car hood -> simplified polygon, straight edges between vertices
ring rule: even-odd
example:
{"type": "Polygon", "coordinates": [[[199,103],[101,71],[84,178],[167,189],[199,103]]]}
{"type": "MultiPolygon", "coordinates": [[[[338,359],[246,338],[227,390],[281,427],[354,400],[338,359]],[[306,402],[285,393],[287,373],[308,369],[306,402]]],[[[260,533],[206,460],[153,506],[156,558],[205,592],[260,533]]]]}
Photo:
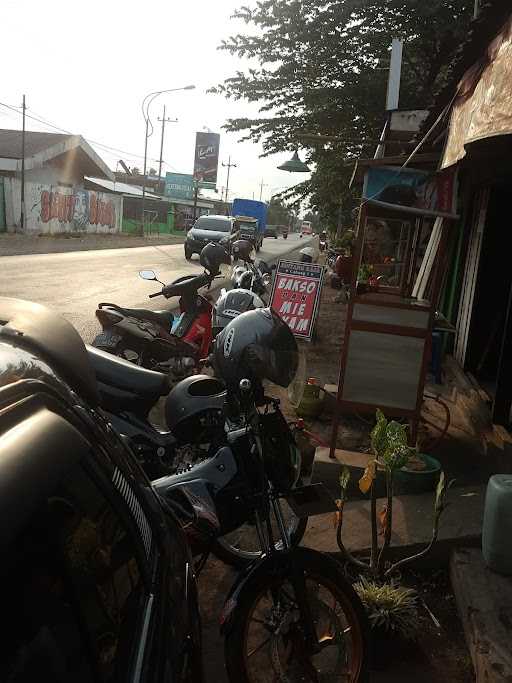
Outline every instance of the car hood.
{"type": "Polygon", "coordinates": [[[189,235],[195,239],[203,241],[208,241],[217,242],[224,238],[229,239],[229,233],[221,231],[204,230],[193,228],[189,231],[189,235]]]}

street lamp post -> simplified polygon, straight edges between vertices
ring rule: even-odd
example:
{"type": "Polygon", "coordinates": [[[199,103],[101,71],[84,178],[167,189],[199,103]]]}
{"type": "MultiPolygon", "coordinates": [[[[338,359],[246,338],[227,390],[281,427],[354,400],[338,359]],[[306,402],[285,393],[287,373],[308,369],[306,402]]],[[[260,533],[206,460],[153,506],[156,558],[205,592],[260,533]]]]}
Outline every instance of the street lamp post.
{"type": "Polygon", "coordinates": [[[189,85],[184,87],[155,91],[146,95],[142,103],[142,112],[145,123],[145,134],[144,157],[143,179],[142,194],[141,223],[141,234],[144,235],[144,215],[145,203],[146,185],[147,163],[147,156],[148,138],[153,133],[153,128],[149,116],[149,109],[151,104],[159,95],[174,92],[186,90],[191,90],[195,89],[195,85],[189,85]],[[149,132],[149,126],[151,123],[151,132],[149,132]]]}

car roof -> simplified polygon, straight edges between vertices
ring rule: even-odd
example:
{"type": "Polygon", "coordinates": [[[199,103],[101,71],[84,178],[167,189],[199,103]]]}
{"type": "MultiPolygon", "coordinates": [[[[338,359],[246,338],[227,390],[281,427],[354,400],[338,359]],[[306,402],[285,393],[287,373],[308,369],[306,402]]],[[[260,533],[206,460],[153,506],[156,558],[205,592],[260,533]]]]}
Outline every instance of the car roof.
{"type": "Polygon", "coordinates": [[[214,219],[219,220],[232,221],[234,217],[222,215],[209,214],[207,215],[203,215],[198,218],[198,220],[203,219],[214,219]]]}
{"type": "Polygon", "coordinates": [[[96,379],[83,341],[73,326],[63,318],[41,305],[19,299],[0,297],[0,341],[11,342],[32,352],[43,360],[68,383],[71,388],[93,405],[98,403],[98,393],[96,379]]]}

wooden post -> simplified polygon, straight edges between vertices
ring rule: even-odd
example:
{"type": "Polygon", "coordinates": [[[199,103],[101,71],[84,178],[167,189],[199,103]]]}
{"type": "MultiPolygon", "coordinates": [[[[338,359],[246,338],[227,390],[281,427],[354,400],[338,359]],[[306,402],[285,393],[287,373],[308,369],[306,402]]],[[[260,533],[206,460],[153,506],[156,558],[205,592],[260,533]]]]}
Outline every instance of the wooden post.
{"type": "Polygon", "coordinates": [[[356,294],[357,278],[362,252],[366,227],[366,220],[367,212],[366,203],[361,205],[358,220],[358,224],[357,237],[353,249],[352,259],[353,257],[350,291],[350,298],[347,310],[343,344],[340,355],[340,362],[337,397],[334,409],[330,445],[329,457],[335,460],[335,453],[340,416],[339,403],[342,396],[344,370],[346,361],[350,322],[352,317],[352,313],[356,294]]]}
{"type": "Polygon", "coordinates": [[[504,426],[508,426],[510,422],[510,415],[512,404],[512,354],[510,353],[512,338],[512,284],[509,295],[500,353],[500,357],[498,367],[496,388],[493,405],[493,422],[504,426]]]}

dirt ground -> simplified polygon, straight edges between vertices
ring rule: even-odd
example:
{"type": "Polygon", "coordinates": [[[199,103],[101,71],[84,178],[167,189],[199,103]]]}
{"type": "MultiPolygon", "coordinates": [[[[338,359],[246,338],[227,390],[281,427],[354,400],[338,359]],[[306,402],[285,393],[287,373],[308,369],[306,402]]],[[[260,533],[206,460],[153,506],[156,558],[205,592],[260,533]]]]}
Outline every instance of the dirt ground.
{"type": "MultiPolygon", "coordinates": [[[[420,599],[420,614],[419,637],[417,641],[396,647],[391,653],[388,661],[372,671],[371,683],[460,683],[472,683],[475,679],[471,659],[465,643],[463,630],[458,614],[447,571],[439,570],[434,572],[407,572],[401,577],[404,584],[417,589],[420,599]],[[434,622],[425,605],[439,623],[439,628],[434,622]]],[[[203,625],[203,650],[207,683],[229,683],[224,668],[223,640],[219,631],[219,618],[229,589],[236,578],[236,572],[212,556],[199,579],[200,602],[203,625]]]]}
{"type": "Polygon", "coordinates": [[[141,237],[125,234],[87,234],[75,233],[56,235],[25,235],[1,233],[0,238],[0,256],[24,255],[31,254],[58,253],[89,250],[123,248],[147,246],[153,244],[178,244],[183,242],[183,237],[168,235],[150,237],[141,237]]]}

